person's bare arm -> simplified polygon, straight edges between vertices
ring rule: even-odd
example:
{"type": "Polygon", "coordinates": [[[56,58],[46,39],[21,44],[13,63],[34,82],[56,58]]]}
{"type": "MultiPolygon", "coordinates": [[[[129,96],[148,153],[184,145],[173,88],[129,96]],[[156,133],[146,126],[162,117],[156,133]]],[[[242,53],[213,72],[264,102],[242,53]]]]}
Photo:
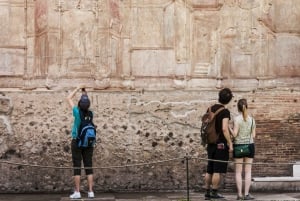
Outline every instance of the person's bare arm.
{"type": "Polygon", "coordinates": [[[234,122],[234,125],[232,130],[231,128],[231,132],[234,138],[237,137],[239,128],[239,126],[237,122],[234,122]]]}
{"type": "MultiPolygon", "coordinates": [[[[252,134],[254,140],[256,136],[256,126],[252,125],[253,126],[252,130],[252,134]]],[[[253,119],[253,121],[254,121],[254,120],[253,119]]]]}
{"type": "Polygon", "coordinates": [[[232,142],[230,137],[229,128],[229,118],[224,118],[222,121],[222,128],[224,135],[225,138],[229,147],[229,151],[233,151],[233,147],[232,142]]]}
{"type": "Polygon", "coordinates": [[[256,132],[255,127],[252,132],[253,139],[255,139],[256,135],[256,132]]]}
{"type": "Polygon", "coordinates": [[[75,105],[72,99],[75,95],[77,91],[83,88],[85,88],[85,86],[83,85],[78,85],[80,86],[76,86],[78,87],[72,91],[67,97],[67,100],[69,104],[71,107],[72,109],[75,105]]]}

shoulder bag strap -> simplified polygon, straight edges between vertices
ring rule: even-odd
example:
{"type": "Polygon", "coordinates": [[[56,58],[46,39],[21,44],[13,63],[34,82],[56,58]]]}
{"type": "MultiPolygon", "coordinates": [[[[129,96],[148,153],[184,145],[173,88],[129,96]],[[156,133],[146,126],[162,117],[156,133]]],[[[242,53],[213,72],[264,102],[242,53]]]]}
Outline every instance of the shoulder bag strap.
{"type": "Polygon", "coordinates": [[[222,106],[223,107],[219,108],[215,113],[214,111],[214,116],[215,116],[219,113],[224,109],[226,108],[222,106]]]}
{"type": "Polygon", "coordinates": [[[252,121],[251,122],[251,127],[249,141],[249,145],[251,141],[252,130],[253,124],[253,117],[251,117],[252,121]]]}

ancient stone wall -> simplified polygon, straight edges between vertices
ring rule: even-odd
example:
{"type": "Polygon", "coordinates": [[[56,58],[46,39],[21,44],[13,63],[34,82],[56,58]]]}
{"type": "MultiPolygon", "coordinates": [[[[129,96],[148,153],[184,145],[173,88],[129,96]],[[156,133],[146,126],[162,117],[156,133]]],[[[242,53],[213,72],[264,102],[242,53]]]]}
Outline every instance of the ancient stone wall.
{"type": "MultiPolygon", "coordinates": [[[[201,188],[205,169],[205,150],[200,145],[199,129],[201,115],[209,105],[216,102],[218,89],[225,86],[231,88],[236,96],[229,106],[233,114],[237,114],[236,101],[243,96],[249,100],[250,111],[257,120],[257,155],[255,162],[268,163],[253,168],[253,176],[291,176],[291,164],[279,165],[275,164],[299,161],[299,145],[297,141],[300,131],[300,34],[300,3],[296,0],[144,0],[0,0],[0,163],[0,192],[15,192],[68,191],[73,187],[72,178],[70,144],[70,134],[72,114],[64,98],[80,83],[85,83],[90,96],[100,139],[95,150],[95,187],[97,191],[177,190],[186,188],[186,154],[193,157],[189,163],[191,189],[201,188]]],[[[234,186],[232,176],[223,182],[226,188],[234,186]]],[[[232,164],[228,172],[233,173],[232,164]]]]}
{"type": "MultiPolygon", "coordinates": [[[[92,108],[95,113],[95,121],[100,141],[96,146],[94,158],[95,174],[95,187],[98,191],[103,190],[177,190],[186,188],[186,166],[184,158],[187,154],[193,157],[189,164],[190,170],[191,188],[198,189],[203,183],[202,177],[205,172],[205,150],[200,144],[199,128],[201,115],[209,105],[217,101],[217,91],[188,91],[176,90],[172,91],[143,92],[95,91],[89,93],[92,103],[92,108]],[[159,163],[146,164],[159,161],[164,161],[159,163]],[[137,166],[131,164],[142,164],[137,166]]],[[[13,164],[1,164],[1,176],[2,182],[0,188],[4,191],[65,191],[72,186],[72,169],[63,169],[71,167],[70,138],[70,132],[72,120],[72,113],[65,99],[67,92],[32,91],[14,92],[4,92],[1,98],[3,105],[1,109],[1,147],[1,162],[9,162],[13,164]],[[27,165],[37,165],[33,167],[27,165]]],[[[300,160],[298,137],[300,131],[299,100],[300,91],[260,90],[262,91],[235,92],[235,97],[228,107],[232,111],[233,115],[237,114],[236,101],[242,97],[248,98],[250,112],[255,118],[257,122],[257,155],[255,161],[264,165],[256,165],[253,171],[253,176],[292,176],[290,163],[300,160]]],[[[226,188],[233,186],[233,177],[228,177],[226,188]]],[[[231,164],[228,172],[234,171],[231,164]]]]}

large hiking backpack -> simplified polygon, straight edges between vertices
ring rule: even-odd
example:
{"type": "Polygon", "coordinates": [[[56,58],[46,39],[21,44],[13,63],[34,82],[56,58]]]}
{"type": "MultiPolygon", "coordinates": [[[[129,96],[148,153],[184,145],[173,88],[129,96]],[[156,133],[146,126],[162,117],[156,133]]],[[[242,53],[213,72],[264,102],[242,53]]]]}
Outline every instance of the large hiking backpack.
{"type": "Polygon", "coordinates": [[[206,146],[206,144],[215,144],[217,141],[219,137],[219,135],[217,132],[215,127],[216,117],[218,113],[225,109],[224,107],[219,108],[216,112],[212,112],[211,110],[212,106],[210,107],[209,107],[206,113],[202,116],[201,133],[201,140],[202,140],[201,144],[204,146],[206,146]]]}
{"type": "Polygon", "coordinates": [[[89,110],[87,115],[86,115],[80,110],[79,109],[81,123],[80,124],[78,131],[77,142],[77,147],[79,148],[83,148],[92,147],[95,145],[96,141],[96,129],[94,124],[93,123],[93,113],[90,111],[89,110]]]}

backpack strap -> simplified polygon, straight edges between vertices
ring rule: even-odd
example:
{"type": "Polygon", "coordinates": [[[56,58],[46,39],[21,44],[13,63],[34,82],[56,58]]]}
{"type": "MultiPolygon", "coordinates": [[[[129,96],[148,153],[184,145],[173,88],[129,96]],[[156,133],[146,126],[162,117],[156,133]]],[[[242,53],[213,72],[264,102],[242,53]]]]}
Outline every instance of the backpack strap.
{"type": "MultiPolygon", "coordinates": [[[[84,122],[84,117],[85,117],[83,112],[79,109],[80,122],[79,126],[80,125],[78,129],[78,132],[82,129],[81,124],[83,120],[84,122]]],[[[89,110],[88,111],[87,116],[90,117],[90,122],[91,122],[93,126],[95,126],[93,122],[93,112],[89,110]]]]}
{"type": "MultiPolygon", "coordinates": [[[[90,116],[90,121],[93,126],[95,126],[93,120],[93,112],[89,110],[87,114],[88,116],[89,118],[90,116]]],[[[79,109],[80,120],[80,124],[81,126],[81,123],[83,120],[85,116],[84,116],[83,112],[79,109]]],[[[79,131],[81,128],[81,127],[80,125],[78,129],[79,131]]]]}
{"type": "MultiPolygon", "coordinates": [[[[224,109],[226,108],[223,106],[221,107],[216,111],[214,112],[214,116],[215,116],[219,113],[224,109]]],[[[210,107],[209,108],[209,112],[211,112],[211,110],[212,106],[210,107]]]]}
{"type": "Polygon", "coordinates": [[[91,122],[93,122],[93,114],[89,109],[88,114],[88,115],[91,119],[91,122]]]}
{"type": "MultiPolygon", "coordinates": [[[[226,108],[223,106],[221,107],[216,111],[213,113],[213,118],[215,118],[216,119],[218,114],[226,108]]],[[[220,133],[217,133],[217,129],[216,132],[218,136],[219,139],[220,133]]],[[[211,107],[212,107],[211,105],[210,109],[211,111],[211,107]]],[[[215,126],[216,126],[216,125],[215,124],[215,126]]]]}
{"type": "MultiPolygon", "coordinates": [[[[87,113],[90,118],[91,116],[91,122],[93,119],[93,113],[89,110],[88,109],[88,113],[87,113]]],[[[83,112],[79,109],[80,120],[81,119],[82,120],[84,116],[83,112]]]]}
{"type": "Polygon", "coordinates": [[[252,121],[251,119],[251,127],[249,141],[249,145],[251,141],[252,130],[253,132],[253,117],[251,117],[252,121]]]}

